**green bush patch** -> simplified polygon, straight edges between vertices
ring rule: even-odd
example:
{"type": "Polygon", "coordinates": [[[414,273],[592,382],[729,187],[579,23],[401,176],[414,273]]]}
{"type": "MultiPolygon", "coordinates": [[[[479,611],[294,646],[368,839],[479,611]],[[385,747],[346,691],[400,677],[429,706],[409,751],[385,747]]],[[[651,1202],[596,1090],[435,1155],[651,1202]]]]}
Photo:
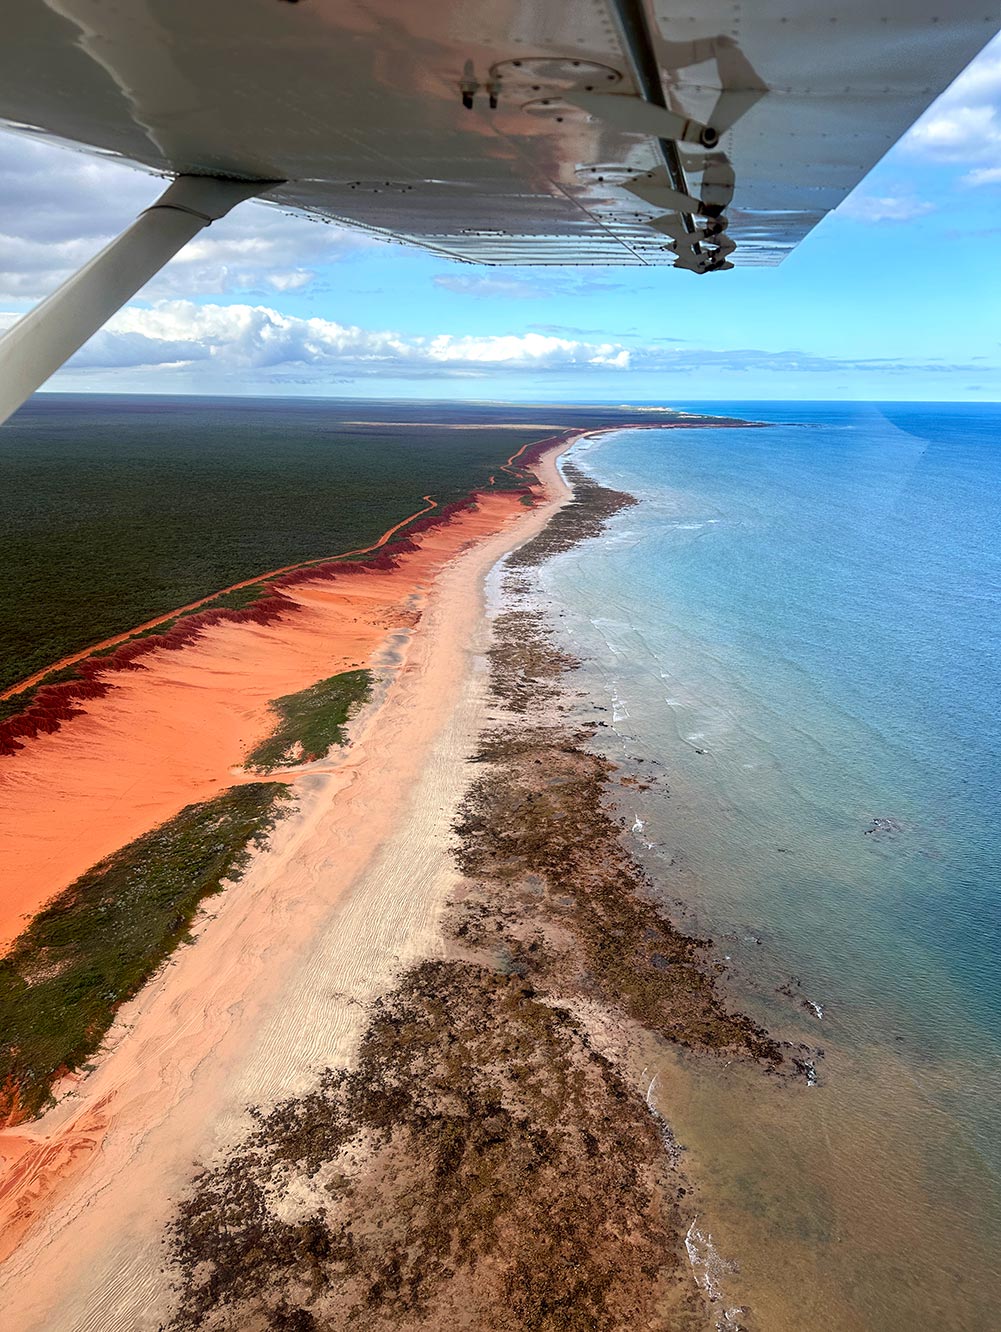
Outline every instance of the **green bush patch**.
{"type": "Polygon", "coordinates": [[[119,1005],[134,996],[187,934],[201,901],[245,870],[252,845],[260,845],[280,815],[279,803],[289,796],[281,783],[255,783],[231,788],[210,801],[185,807],[176,817],[99,863],[53,900],[30,924],[0,963],[0,1123],[16,1123],[39,1113],[49,1098],[51,1086],[65,1072],[80,1068],[98,1050],[119,1005]]]}
{"type": "Polygon", "coordinates": [[[272,701],[271,706],[280,718],[276,732],[248,755],[247,766],[262,771],[268,771],[294,763],[310,762],[326,754],[331,747],[344,743],[346,722],[356,709],[369,698],[371,691],[371,673],[364,668],[339,674],[322,681],[303,691],[272,701]]]}

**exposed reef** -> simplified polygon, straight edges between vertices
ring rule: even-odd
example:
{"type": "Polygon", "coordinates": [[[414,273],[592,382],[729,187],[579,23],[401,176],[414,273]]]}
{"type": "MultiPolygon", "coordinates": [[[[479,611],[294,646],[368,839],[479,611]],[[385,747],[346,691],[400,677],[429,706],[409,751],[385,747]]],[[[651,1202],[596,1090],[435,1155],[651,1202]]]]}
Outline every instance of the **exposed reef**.
{"type": "Polygon", "coordinates": [[[170,1232],[177,1301],[171,1332],[350,1327],[372,1332],[463,1327],[501,1332],[706,1328],[714,1321],[684,1249],[694,1213],[671,1133],[630,1071],[630,1050],[664,1041],[703,1057],[726,1055],[784,1077],[803,1075],[777,1042],[722,998],[710,941],[687,936],[671,922],[626,848],[608,798],[613,766],[588,746],[593,732],[567,722],[561,681],[577,663],[555,644],[542,613],[518,601],[531,587],[530,567],[599,532],[609,516],[632,501],[567,468],[577,493],[542,532],[509,558],[504,587],[512,606],[496,619],[490,656],[491,690],[498,718],[481,736],[476,777],[458,815],[456,858],[463,877],[444,918],[445,956],[414,965],[374,1007],[351,1071],[326,1071],[314,1092],[256,1112],[251,1133],[203,1172],[181,1204],[170,1232]]]}
{"type": "Polygon", "coordinates": [[[698,1295],[686,1276],[678,1182],[657,1122],[572,1016],[521,978],[470,962],[447,960],[421,963],[374,1010],[352,1072],[327,1072],[314,1092],[263,1114],[243,1147],[205,1174],[182,1207],[172,1233],[183,1280],[173,1329],[366,1329],[572,1329],[704,1326],[698,1295]]]}

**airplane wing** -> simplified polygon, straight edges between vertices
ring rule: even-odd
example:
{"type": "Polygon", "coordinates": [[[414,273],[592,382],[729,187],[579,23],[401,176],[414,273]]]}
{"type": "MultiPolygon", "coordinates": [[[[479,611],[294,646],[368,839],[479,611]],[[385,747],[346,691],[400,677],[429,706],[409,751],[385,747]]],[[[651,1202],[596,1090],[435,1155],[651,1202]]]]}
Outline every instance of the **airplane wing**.
{"type": "Polygon", "coordinates": [[[852,188],[994,34],[1001,20],[988,0],[647,0],[39,0],[12,0],[0,53],[0,115],[10,126],[38,131],[169,174],[217,175],[282,183],[266,193],[273,202],[463,260],[492,264],[657,264],[677,262],[670,244],[707,193],[725,201],[737,263],[776,263],[852,188]],[[686,122],[718,131],[712,147],[680,134],[686,122]],[[660,144],[674,145],[674,176],[660,144]]]}
{"type": "Polygon", "coordinates": [[[704,275],[742,264],[776,264],[837,204],[997,31],[999,13],[985,0],[515,0],[9,0],[0,50],[0,118],[8,128],[52,137],[180,179],[92,271],[83,270],[56,318],[52,297],[0,340],[0,382],[1,420],[68,355],[200,228],[248,195],[448,257],[482,264],[671,265],[704,275]],[[60,337],[31,332],[58,323],[60,337]]]}

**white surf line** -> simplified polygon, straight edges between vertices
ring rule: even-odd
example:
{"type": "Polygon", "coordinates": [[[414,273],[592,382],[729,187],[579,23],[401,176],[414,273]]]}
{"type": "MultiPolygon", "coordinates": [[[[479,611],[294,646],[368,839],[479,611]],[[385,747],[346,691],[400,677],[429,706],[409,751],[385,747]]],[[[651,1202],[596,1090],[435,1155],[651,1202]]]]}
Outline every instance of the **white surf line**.
{"type": "Polygon", "coordinates": [[[713,1324],[715,1332],[737,1332],[740,1327],[740,1316],[744,1311],[739,1305],[727,1309],[721,1279],[721,1273],[733,1271],[733,1265],[723,1258],[713,1244],[711,1234],[698,1229],[699,1216],[695,1216],[685,1238],[685,1247],[696,1284],[704,1293],[709,1303],[714,1306],[720,1305],[713,1324]]]}

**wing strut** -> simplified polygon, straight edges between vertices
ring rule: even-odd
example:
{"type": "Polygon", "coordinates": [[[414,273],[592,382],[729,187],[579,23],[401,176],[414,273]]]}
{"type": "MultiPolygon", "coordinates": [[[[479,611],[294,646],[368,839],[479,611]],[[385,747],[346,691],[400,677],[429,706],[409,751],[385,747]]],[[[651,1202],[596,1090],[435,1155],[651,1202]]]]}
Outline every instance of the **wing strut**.
{"type": "Polygon", "coordinates": [[[249,182],[210,177],[180,176],[132,225],[0,338],[0,424],[4,421],[197,233],[230,211],[237,204],[272,187],[277,182],[249,182]]]}

